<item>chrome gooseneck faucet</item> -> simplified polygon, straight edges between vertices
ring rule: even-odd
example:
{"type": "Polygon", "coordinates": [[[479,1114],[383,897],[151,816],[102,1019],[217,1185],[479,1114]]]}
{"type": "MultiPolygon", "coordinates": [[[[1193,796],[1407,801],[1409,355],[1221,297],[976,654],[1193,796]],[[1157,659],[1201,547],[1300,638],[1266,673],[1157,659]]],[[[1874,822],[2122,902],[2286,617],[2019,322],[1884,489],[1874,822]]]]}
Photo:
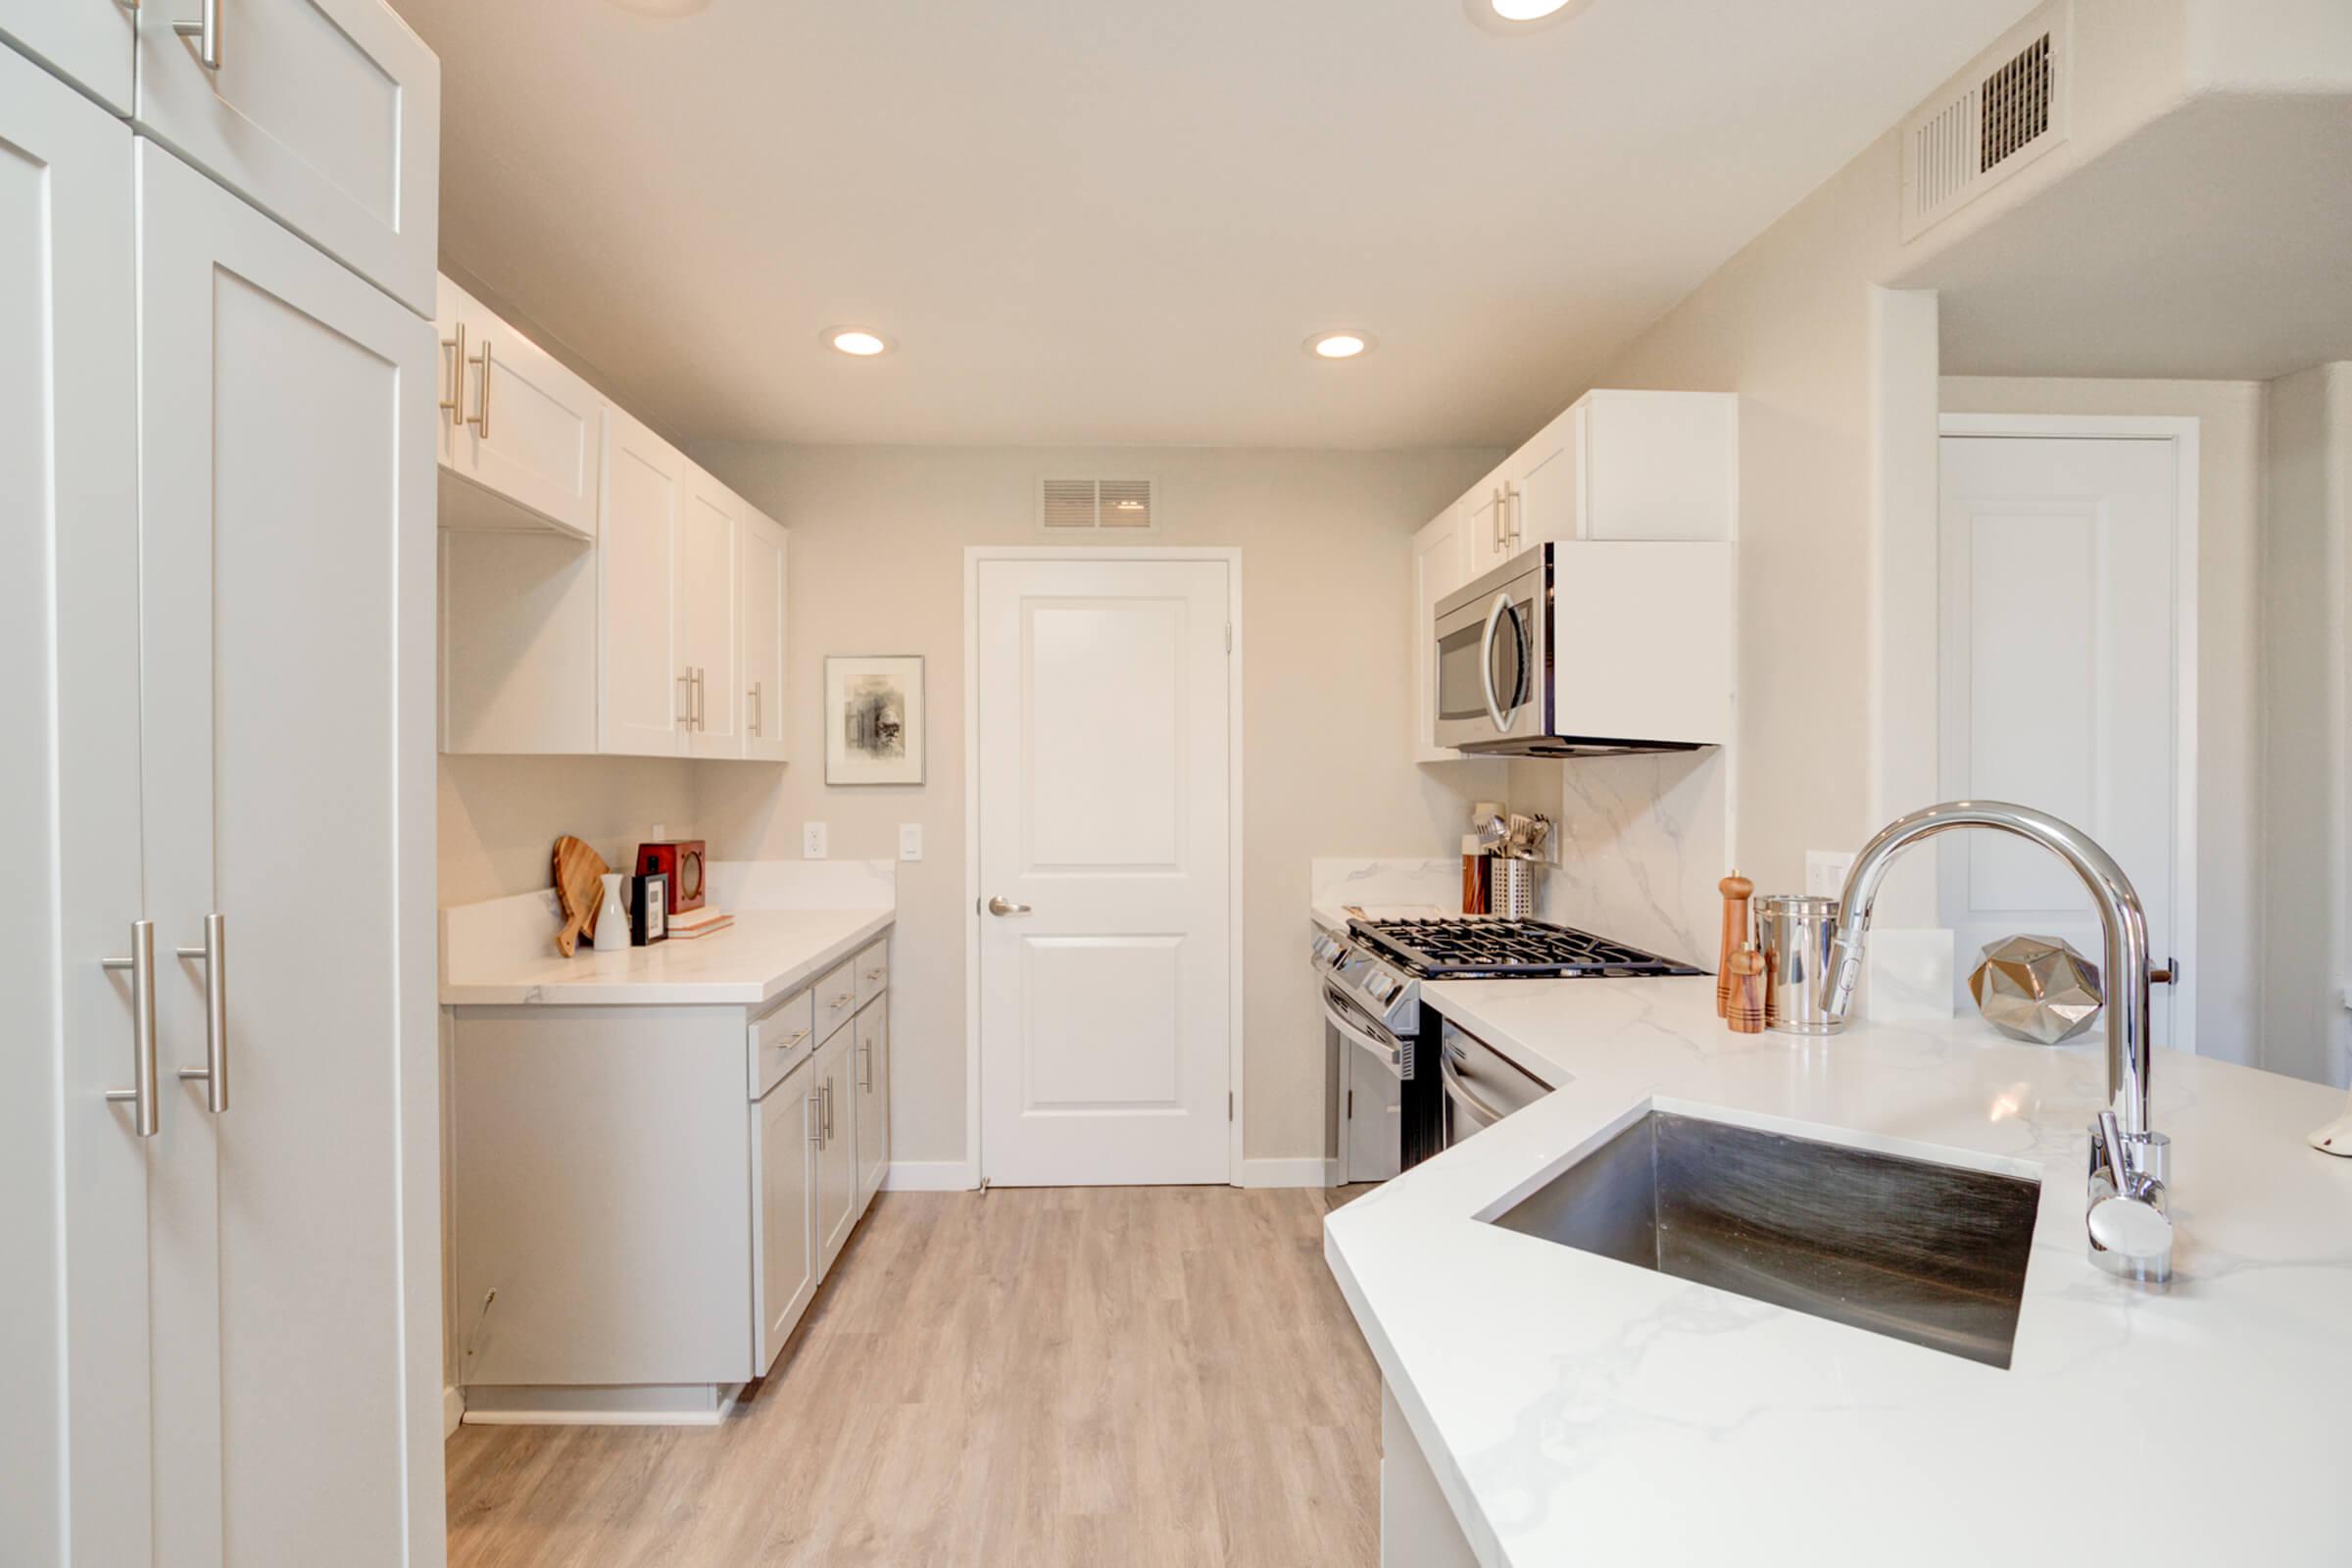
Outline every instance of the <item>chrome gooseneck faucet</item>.
{"type": "Polygon", "coordinates": [[[1901,816],[1878,832],[1857,856],[1842,889],[1836,938],[1825,972],[1825,1006],[1832,1017],[1843,1019],[1859,980],[1872,907],[1889,863],[1902,850],[1917,842],[1952,830],[1978,828],[2006,832],[2037,843],[2073,866],[2098,906],[2105,938],[2103,980],[2109,1102],[2090,1130],[2090,1205],[2086,1223],[2093,1258],[2114,1273],[2157,1283],[2170,1278],[2173,1231],[2165,1192],[2171,1144],[2149,1124],[2150,961],[2145,915],[2138,897],[2119,864],[2087,835],[2045,812],[2002,802],[1963,801],[1942,804],[1901,816]]]}

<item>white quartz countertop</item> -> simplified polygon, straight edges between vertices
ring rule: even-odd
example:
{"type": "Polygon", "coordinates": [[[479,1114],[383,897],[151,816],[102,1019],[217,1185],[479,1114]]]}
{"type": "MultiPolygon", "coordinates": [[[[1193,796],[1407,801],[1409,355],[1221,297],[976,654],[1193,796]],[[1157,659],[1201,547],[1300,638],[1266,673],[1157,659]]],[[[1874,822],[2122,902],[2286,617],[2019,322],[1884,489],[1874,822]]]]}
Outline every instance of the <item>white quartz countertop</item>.
{"type": "Polygon", "coordinates": [[[777,998],[811,979],[892,927],[896,912],[887,908],[744,910],[736,914],[733,926],[709,936],[601,954],[584,945],[569,960],[552,952],[552,928],[545,954],[516,955],[486,943],[478,948],[445,938],[440,1002],[446,1005],[554,1004],[758,1004],[777,998]]]}
{"type": "Polygon", "coordinates": [[[2313,1152],[2303,1137],[2341,1108],[2342,1092],[2214,1061],[2160,1052],[2152,1074],[2154,1125],[2174,1138],[2175,1281],[2161,1289],[2120,1282],[2089,1261],[2083,1232],[2086,1127],[2105,1096],[2103,1046],[2043,1049],[2003,1041],[1973,1016],[1926,1025],[1860,1024],[1830,1040],[1730,1035],[1712,1013],[1712,979],[1434,982],[1423,993],[1443,1013],[1557,1087],[1540,1102],[1328,1216],[1325,1254],[1478,1559],[1500,1565],[2067,1563],[2123,1555],[2137,1564],[2352,1563],[2344,1414],[2352,1395],[2352,1162],[2313,1152]],[[1656,1101],[1660,1107],[2041,1179],[2041,1195],[2011,1367],[1997,1368],[1702,1287],[1486,1223],[1656,1101]]]}

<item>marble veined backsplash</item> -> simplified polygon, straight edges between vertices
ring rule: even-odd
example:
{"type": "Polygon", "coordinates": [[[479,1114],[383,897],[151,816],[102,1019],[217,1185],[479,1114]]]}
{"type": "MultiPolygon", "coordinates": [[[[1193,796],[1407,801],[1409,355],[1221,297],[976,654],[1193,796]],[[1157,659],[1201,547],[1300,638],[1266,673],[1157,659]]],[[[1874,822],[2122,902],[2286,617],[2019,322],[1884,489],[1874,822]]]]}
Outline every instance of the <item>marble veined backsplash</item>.
{"type": "Polygon", "coordinates": [[[1718,883],[1730,866],[1728,762],[1721,749],[1562,760],[1519,760],[1510,766],[1507,788],[1512,809],[1554,814],[1553,862],[1543,879],[1541,911],[1544,917],[1640,946],[1668,957],[1714,968],[1720,912],[1718,883]]]}

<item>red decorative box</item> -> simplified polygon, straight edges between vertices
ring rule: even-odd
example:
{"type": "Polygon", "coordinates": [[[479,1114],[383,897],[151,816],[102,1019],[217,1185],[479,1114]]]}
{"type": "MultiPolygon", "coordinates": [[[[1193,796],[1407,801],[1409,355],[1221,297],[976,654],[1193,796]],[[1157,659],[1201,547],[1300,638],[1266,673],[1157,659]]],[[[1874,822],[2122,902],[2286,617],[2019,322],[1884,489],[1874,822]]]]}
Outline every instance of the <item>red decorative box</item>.
{"type": "Polygon", "coordinates": [[[689,840],[640,844],[635,870],[638,875],[662,874],[668,878],[667,909],[671,914],[703,906],[706,895],[705,875],[706,854],[705,841],[689,840]]]}

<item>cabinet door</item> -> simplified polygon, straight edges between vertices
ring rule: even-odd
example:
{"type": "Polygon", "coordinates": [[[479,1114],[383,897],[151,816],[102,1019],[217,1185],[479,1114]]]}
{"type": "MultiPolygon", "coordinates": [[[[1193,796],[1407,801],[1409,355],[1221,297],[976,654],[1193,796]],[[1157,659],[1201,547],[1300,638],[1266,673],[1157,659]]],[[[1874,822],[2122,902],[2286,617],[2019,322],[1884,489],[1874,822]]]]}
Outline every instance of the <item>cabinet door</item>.
{"type": "Polygon", "coordinates": [[[1436,745],[1434,607],[1444,598],[1468,581],[1470,574],[1470,542],[1465,521],[1466,505],[1456,505],[1419,530],[1413,542],[1414,599],[1410,631],[1414,684],[1412,754],[1418,761],[1452,760],[1462,755],[1456,750],[1436,745]]]}
{"type": "Polygon", "coordinates": [[[554,531],[581,540],[595,539],[601,399],[585,382],[444,276],[438,278],[437,323],[444,355],[442,409],[438,424],[440,462],[447,472],[465,483],[444,486],[440,519],[443,528],[514,531],[542,518],[554,531]]]}
{"type": "Polygon", "coordinates": [[[677,552],[675,625],[682,661],[690,672],[691,716],[685,730],[689,756],[738,759],[744,754],[741,717],[746,708],[739,676],[739,597],[737,581],[745,506],[724,487],[699,469],[690,469],[677,552]]]}
{"type": "Polygon", "coordinates": [[[816,1213],[820,1274],[831,1268],[858,1219],[855,1081],[851,1066],[855,1029],[839,1030],[817,1057],[821,1142],[816,1159],[816,1213]]]}
{"type": "Polygon", "coordinates": [[[1727,393],[1602,390],[1592,392],[1579,406],[1589,412],[1588,516],[1579,537],[1600,540],[1727,541],[1737,537],[1737,395],[1727,393]]]}
{"type": "Polygon", "coordinates": [[[0,0],[0,42],[11,42],[76,83],[119,114],[127,115],[132,109],[135,10],[119,0],[0,0]]]}
{"type": "Polygon", "coordinates": [[[758,1367],[762,1376],[769,1369],[812,1298],[817,1278],[814,1243],[813,1181],[819,1107],[810,1065],[806,1061],[752,1107],[757,1126],[760,1212],[755,1235],[760,1252],[755,1278],[760,1282],[758,1367]]]}
{"type": "Polygon", "coordinates": [[[168,962],[158,972],[166,1122],[153,1153],[153,1288],[159,1562],[392,1564],[442,1530],[433,809],[434,334],[424,320],[152,143],[139,143],[142,760],[146,888],[159,950],[203,949],[210,914],[224,921],[222,951],[168,962]],[[177,1076],[210,1065],[221,1075],[209,1085],[177,1076]]]}
{"type": "MultiPolygon", "coordinates": [[[[105,1093],[134,1082],[134,1005],[128,978],[100,964],[127,953],[142,905],[140,851],[136,368],[132,139],[126,126],[13,52],[0,46],[0,810],[28,837],[13,858],[19,896],[0,901],[0,993],[7,997],[10,1084],[0,1105],[0,1243],[9,1275],[0,1348],[0,1557],[30,1563],[145,1561],[151,1531],[147,1231],[149,1140],[105,1093]]],[[[189,1104],[167,1079],[163,1113],[183,1116],[189,1104]]],[[[158,981],[177,974],[168,950],[158,956],[158,981]]],[[[0,21],[12,24],[24,7],[0,4],[0,21]]]]}
{"type": "Polygon", "coordinates": [[[882,1183],[888,1160],[888,1073],[889,997],[885,993],[858,1014],[855,1052],[856,1091],[857,1209],[861,1214],[882,1183]]]}
{"type": "Polygon", "coordinates": [[[676,450],[620,410],[608,406],[603,413],[604,443],[597,560],[600,606],[599,668],[600,708],[599,749],[607,754],[676,755],[684,751],[690,688],[675,627],[676,548],[686,505],[690,466],[676,450]]]}
{"type": "Polygon", "coordinates": [[[1515,454],[1509,466],[1506,528],[1514,553],[1545,541],[1584,537],[1582,485],[1585,411],[1581,404],[1563,413],[1515,454]]]}
{"type": "Polygon", "coordinates": [[[786,659],[788,538],[784,529],[757,513],[748,513],[742,538],[741,588],[742,679],[744,757],[781,761],[788,759],[786,659]]]}
{"type": "Polygon", "coordinates": [[[138,7],[137,120],[141,127],[422,315],[433,314],[437,245],[439,66],[436,58],[382,0],[152,0],[138,7]],[[174,24],[209,13],[216,21],[209,37],[179,35],[174,24]]]}
{"type": "Polygon", "coordinates": [[[1510,558],[1503,530],[1506,511],[1502,503],[1502,477],[1498,470],[1458,502],[1455,509],[1464,531],[1464,548],[1466,556],[1465,580],[1472,579],[1510,558]]]}

